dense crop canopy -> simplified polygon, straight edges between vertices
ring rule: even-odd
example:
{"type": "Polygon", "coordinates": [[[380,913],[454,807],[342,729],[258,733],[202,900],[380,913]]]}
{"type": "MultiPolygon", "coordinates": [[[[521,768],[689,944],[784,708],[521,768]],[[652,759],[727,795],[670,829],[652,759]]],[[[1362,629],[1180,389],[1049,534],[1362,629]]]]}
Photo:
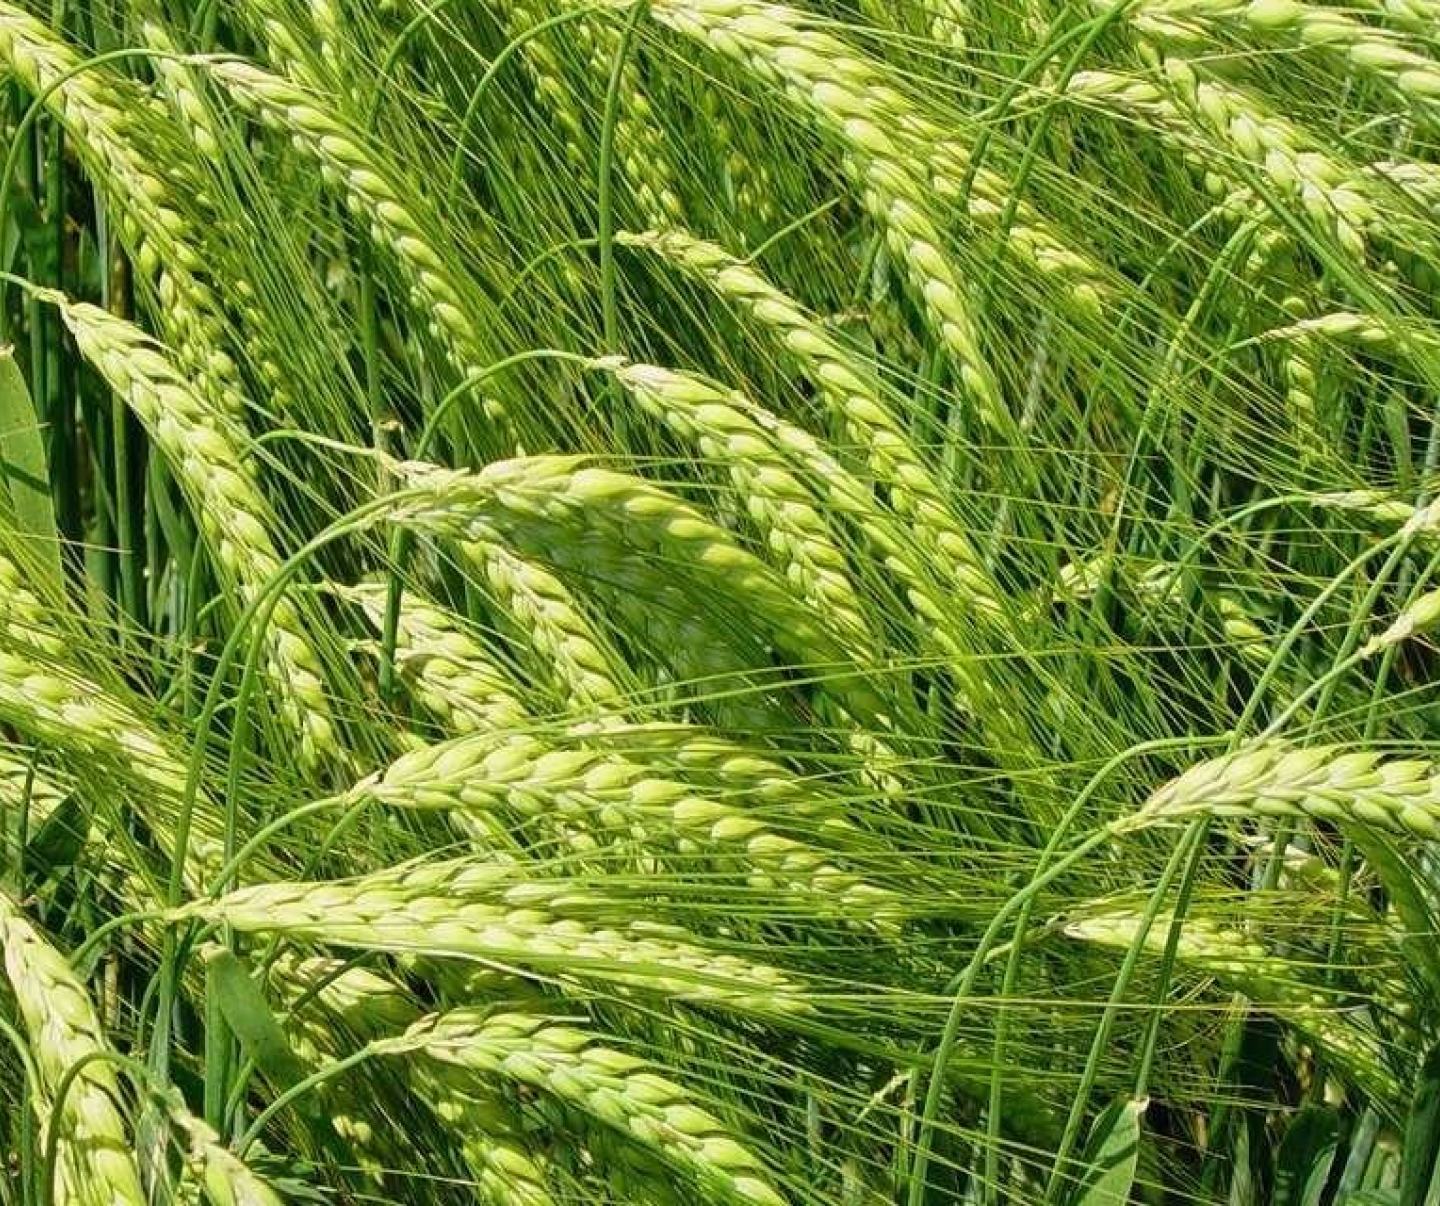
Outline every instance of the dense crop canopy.
{"type": "Polygon", "coordinates": [[[1154,1202],[1422,1206],[1440,1195],[1440,657],[1440,0],[574,0],[0,0],[0,1070],[0,1206],[359,1203],[1113,1206],[1154,1202]]]}

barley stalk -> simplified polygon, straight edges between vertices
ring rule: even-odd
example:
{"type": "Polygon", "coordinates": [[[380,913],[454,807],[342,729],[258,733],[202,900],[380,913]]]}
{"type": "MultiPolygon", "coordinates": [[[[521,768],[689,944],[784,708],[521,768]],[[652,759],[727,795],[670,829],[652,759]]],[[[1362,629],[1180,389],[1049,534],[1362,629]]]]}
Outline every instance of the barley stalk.
{"type": "Polygon", "coordinates": [[[460,738],[407,753],[383,771],[353,787],[345,799],[353,804],[370,798],[392,807],[491,812],[500,808],[527,820],[559,820],[601,835],[634,835],[650,849],[679,844],[679,849],[736,853],[751,869],[754,886],[795,894],[810,909],[859,919],[884,918],[899,906],[893,896],[836,867],[824,852],[775,832],[738,793],[700,793],[686,783],[655,773],[647,763],[587,748],[553,748],[537,737],[521,733],[486,733],[460,738]]]}
{"type": "Polygon", "coordinates": [[[0,59],[32,93],[47,92],[46,108],[62,123],[120,208],[120,228],[142,277],[158,274],[156,314],[173,335],[187,372],[193,376],[213,406],[238,419],[245,409],[235,364],[225,350],[227,323],[223,307],[204,280],[204,260],[195,243],[195,231],[175,200],[170,185],[154,171],[134,139],[132,113],[142,106],[118,79],[97,69],[74,73],[82,61],[39,22],[10,3],[0,0],[0,59]]]}
{"type": "Polygon", "coordinates": [[[109,1049],[87,991],[73,973],[65,957],[36,930],[10,895],[0,892],[0,937],[8,980],[27,1031],[38,1077],[34,1105],[43,1124],[56,1094],[73,1065],[86,1058],[90,1061],[76,1074],[58,1113],[59,1149],[55,1202],[78,1206],[145,1206],[147,1199],[141,1187],[123,1117],[114,1065],[93,1057],[109,1049]]]}
{"type": "Polygon", "coordinates": [[[458,861],[397,868],[346,881],[260,884],[180,908],[175,919],[197,918],[224,923],[241,932],[275,934],[299,940],[381,951],[404,952],[522,966],[657,992],[668,997],[770,1016],[803,1013],[810,1008],[796,981],[775,968],[708,950],[679,928],[640,920],[599,927],[583,920],[610,907],[607,902],[564,881],[523,881],[505,864],[458,861]]]}
{"type": "Polygon", "coordinates": [[[1381,752],[1329,746],[1298,748],[1269,742],[1235,754],[1200,762],[1156,791],[1137,812],[1117,823],[1118,832],[1192,815],[1307,817],[1336,823],[1355,822],[1428,838],[1440,834],[1440,778],[1431,762],[1415,759],[1386,759],[1381,752]]]}
{"type": "MultiPolygon", "coordinates": [[[[238,584],[242,601],[255,600],[282,565],[269,531],[274,520],[242,451],[247,441],[243,432],[193,391],[159,349],[138,328],[95,306],[59,300],[61,313],[80,350],[145,425],[189,497],[221,572],[238,584]]],[[[292,601],[282,598],[272,610],[267,638],[267,655],[271,676],[279,692],[281,714],[300,739],[301,764],[310,769],[339,754],[320,662],[300,616],[292,601]]]]}
{"type": "MultiPolygon", "coordinates": [[[[1222,926],[1204,917],[1188,916],[1182,920],[1175,956],[1179,963],[1216,978],[1315,1039],[1358,1085],[1382,1102],[1400,1099],[1403,1090],[1387,1069],[1381,1041],[1358,1013],[1341,1009],[1344,995],[1305,984],[1289,961],[1269,953],[1263,945],[1240,931],[1222,926]]],[[[1074,939],[1116,949],[1130,950],[1141,932],[1141,912],[1113,910],[1076,918],[1065,925],[1065,933],[1074,939]]],[[[1142,949],[1157,956],[1165,952],[1172,916],[1161,913],[1146,933],[1142,949]]]]}
{"type": "Polygon", "coordinates": [[[461,1009],[423,1019],[404,1034],[376,1047],[383,1053],[405,1054],[418,1051],[435,1060],[528,1087],[553,1096],[596,1121],[652,1149],[668,1163],[695,1176],[702,1185],[721,1200],[775,1206],[786,1201],[770,1184],[765,1166],[712,1115],[693,1103],[685,1088],[651,1070],[644,1060],[607,1046],[571,1022],[536,1015],[461,1009]]]}

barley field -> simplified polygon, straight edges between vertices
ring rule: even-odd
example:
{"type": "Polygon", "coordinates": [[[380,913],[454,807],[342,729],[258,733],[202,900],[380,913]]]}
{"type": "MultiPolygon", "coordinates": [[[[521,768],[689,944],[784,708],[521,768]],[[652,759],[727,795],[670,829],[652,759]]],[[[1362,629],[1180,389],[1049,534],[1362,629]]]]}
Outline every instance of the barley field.
{"type": "Polygon", "coordinates": [[[0,1206],[367,1204],[569,1206],[1433,1206],[1440,1201],[1440,131],[1440,0],[0,0],[0,1206]]]}

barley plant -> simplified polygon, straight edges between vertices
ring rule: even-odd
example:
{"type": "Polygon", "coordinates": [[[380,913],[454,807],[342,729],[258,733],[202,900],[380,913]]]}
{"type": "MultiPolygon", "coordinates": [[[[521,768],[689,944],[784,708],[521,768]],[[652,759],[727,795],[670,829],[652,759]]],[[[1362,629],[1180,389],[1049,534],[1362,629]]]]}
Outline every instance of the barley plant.
{"type": "Polygon", "coordinates": [[[1440,2],[1423,0],[0,0],[0,1206],[355,1204],[858,1206],[1434,1206],[1440,1198],[1440,2]]]}

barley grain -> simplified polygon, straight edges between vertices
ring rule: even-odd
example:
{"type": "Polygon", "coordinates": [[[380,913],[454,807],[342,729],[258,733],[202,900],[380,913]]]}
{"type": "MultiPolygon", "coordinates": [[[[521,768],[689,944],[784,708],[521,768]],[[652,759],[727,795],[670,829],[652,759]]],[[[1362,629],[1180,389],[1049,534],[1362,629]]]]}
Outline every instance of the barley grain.
{"type": "Polygon", "coordinates": [[[198,901],[175,912],[176,919],[199,918],[228,924],[239,932],[276,934],[299,940],[381,951],[404,952],[531,967],[573,977],[650,990],[671,998],[773,1017],[807,1012],[809,1006],[798,983],[776,968],[709,950],[680,928],[642,920],[606,925],[588,924],[585,917],[615,910],[607,901],[563,881],[523,880],[506,864],[461,861],[398,868],[347,881],[263,884],[237,890],[216,900],[198,901]]]}
{"type": "Polygon", "coordinates": [[[556,748],[527,733],[485,733],[414,750],[352,789],[346,798],[356,803],[370,798],[392,807],[491,812],[499,808],[525,820],[560,821],[599,835],[632,835],[650,850],[677,846],[707,854],[732,852],[749,868],[752,885],[796,896],[810,910],[869,921],[895,913],[899,903],[892,895],[835,866],[827,853],[778,833],[740,793],[701,793],[686,783],[657,773],[646,763],[586,748],[556,748]]]}
{"type": "Polygon", "coordinates": [[[380,1049],[398,1054],[419,1051],[434,1059],[551,1094],[600,1123],[650,1147],[667,1162],[695,1176],[705,1188],[725,1201],[780,1206],[786,1201],[770,1184],[765,1166],[712,1115],[695,1104],[683,1087],[651,1070],[643,1060],[607,1046],[569,1022],[536,1015],[457,1010],[424,1019],[380,1049]]]}
{"type": "MultiPolygon", "coordinates": [[[[242,430],[206,405],[158,348],[131,324],[93,305],[60,301],[61,314],[83,354],[143,422],[191,500],[199,524],[207,537],[219,571],[237,584],[244,602],[257,598],[280,569],[281,561],[269,532],[273,524],[268,505],[242,451],[247,441],[242,430]]],[[[281,714],[299,738],[302,765],[311,769],[340,756],[320,662],[294,602],[282,597],[271,613],[267,644],[268,666],[279,693],[281,714]]]]}
{"type": "Polygon", "coordinates": [[[1335,746],[1301,748],[1271,742],[1228,756],[1199,763],[1155,792],[1138,812],[1116,823],[1120,831],[1192,815],[1309,817],[1336,823],[1355,822],[1424,837],[1440,836],[1440,776],[1430,761],[1415,759],[1387,759],[1377,750],[1348,750],[1335,746]]]}
{"type": "Polygon", "coordinates": [[[58,1113],[59,1147],[55,1201],[66,1206],[144,1206],[147,1200],[141,1186],[123,1116],[114,1065],[92,1057],[109,1050],[87,990],[72,972],[65,957],[36,930],[10,895],[0,892],[0,937],[8,980],[27,1032],[38,1076],[35,1103],[42,1125],[47,1123],[53,1098],[75,1063],[90,1060],[75,1076],[58,1113]]]}

